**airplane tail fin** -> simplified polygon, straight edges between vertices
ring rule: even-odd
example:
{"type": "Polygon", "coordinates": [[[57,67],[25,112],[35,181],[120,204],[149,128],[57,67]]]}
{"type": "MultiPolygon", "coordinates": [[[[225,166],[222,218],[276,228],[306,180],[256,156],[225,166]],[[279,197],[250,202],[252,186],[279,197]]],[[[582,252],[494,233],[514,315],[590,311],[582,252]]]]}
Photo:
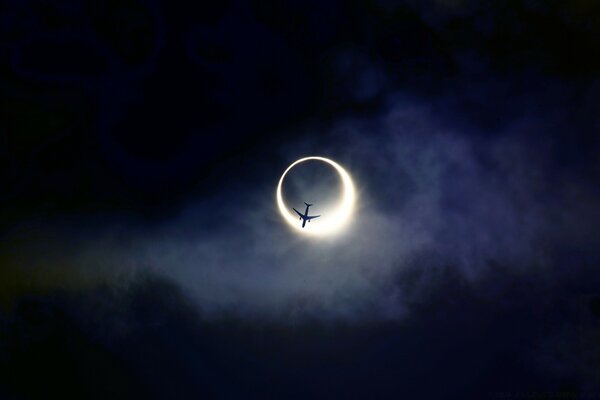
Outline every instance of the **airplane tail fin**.
{"type": "Polygon", "coordinates": [[[309,204],[305,202],[303,203],[307,206],[311,206],[314,204],[309,204]]]}

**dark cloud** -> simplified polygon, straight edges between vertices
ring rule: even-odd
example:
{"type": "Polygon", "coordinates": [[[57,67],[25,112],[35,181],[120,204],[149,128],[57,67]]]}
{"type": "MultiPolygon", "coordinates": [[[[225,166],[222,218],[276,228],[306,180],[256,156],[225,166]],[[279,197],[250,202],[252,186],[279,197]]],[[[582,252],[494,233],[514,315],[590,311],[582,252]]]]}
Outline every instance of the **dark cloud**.
{"type": "MultiPolygon", "coordinates": [[[[187,288],[208,314],[225,310],[250,315],[277,315],[285,320],[290,314],[359,318],[401,316],[406,310],[401,289],[389,285],[388,281],[416,262],[423,267],[454,265],[466,279],[476,281],[484,277],[491,263],[503,265],[511,271],[545,268],[552,272],[557,254],[564,248],[585,251],[597,245],[592,236],[572,234],[586,224],[595,225],[599,214],[595,193],[590,181],[568,174],[556,175],[552,139],[540,146],[537,141],[531,143],[523,131],[543,130],[550,122],[534,117],[513,123],[505,133],[492,137],[467,136],[451,127],[443,127],[427,107],[406,101],[394,103],[388,112],[375,119],[361,120],[349,119],[338,124],[317,141],[301,139],[292,142],[283,154],[290,162],[309,150],[329,155],[343,163],[354,175],[359,195],[358,208],[351,225],[340,237],[319,240],[297,237],[282,222],[274,203],[275,186],[282,169],[266,171],[249,182],[232,186],[204,200],[191,202],[185,211],[170,221],[142,233],[134,232],[125,247],[112,242],[92,241],[86,255],[115,253],[113,263],[122,264],[125,260],[166,273],[187,288]]],[[[310,184],[319,184],[318,177],[312,176],[310,184]]]]}

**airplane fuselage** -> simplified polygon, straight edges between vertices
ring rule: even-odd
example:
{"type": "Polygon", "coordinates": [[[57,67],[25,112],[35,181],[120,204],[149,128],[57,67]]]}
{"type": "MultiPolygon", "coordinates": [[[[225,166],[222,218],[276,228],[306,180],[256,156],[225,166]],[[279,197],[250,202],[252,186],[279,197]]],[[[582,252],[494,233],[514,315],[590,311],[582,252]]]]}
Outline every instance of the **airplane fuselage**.
{"type": "Polygon", "coordinates": [[[303,220],[302,227],[303,228],[304,228],[308,219],[308,215],[309,207],[311,206],[306,206],[306,207],[303,219],[302,217],[301,219],[303,220]]]}

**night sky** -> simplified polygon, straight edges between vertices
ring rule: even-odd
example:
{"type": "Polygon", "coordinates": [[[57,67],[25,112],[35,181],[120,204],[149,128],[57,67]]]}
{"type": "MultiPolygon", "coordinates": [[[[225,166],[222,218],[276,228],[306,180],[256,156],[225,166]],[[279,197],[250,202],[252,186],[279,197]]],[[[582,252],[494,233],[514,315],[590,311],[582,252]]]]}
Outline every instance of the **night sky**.
{"type": "MultiPolygon", "coordinates": [[[[406,399],[600,399],[600,3],[594,0],[212,1],[112,0],[92,3],[72,0],[6,0],[0,3],[0,399],[76,398],[85,399],[317,398],[406,399]],[[353,177],[358,196],[355,213],[343,232],[322,239],[301,235],[282,220],[274,198],[280,174],[295,160],[313,154],[338,161],[353,177]]],[[[337,194],[340,182],[323,164],[298,168],[295,186],[288,188],[290,207],[337,194]]]]}

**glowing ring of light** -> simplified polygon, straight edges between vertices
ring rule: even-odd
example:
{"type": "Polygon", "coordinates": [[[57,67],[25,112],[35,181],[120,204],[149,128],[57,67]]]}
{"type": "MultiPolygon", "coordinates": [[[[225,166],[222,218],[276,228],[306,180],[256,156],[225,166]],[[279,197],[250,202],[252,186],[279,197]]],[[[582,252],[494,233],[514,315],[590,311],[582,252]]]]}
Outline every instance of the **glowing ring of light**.
{"type": "Polygon", "coordinates": [[[355,197],[354,185],[350,176],[339,164],[325,157],[312,156],[299,159],[290,165],[283,173],[278,184],[276,194],[278,207],[281,214],[286,221],[295,229],[305,234],[312,235],[320,235],[334,233],[344,226],[348,221],[354,207],[355,197]],[[321,216],[319,223],[313,223],[311,227],[302,228],[297,215],[290,212],[291,209],[284,203],[282,193],[282,185],[285,177],[292,168],[301,163],[310,160],[316,160],[324,162],[334,167],[340,176],[343,186],[343,193],[342,198],[338,206],[333,213],[321,216]]]}

